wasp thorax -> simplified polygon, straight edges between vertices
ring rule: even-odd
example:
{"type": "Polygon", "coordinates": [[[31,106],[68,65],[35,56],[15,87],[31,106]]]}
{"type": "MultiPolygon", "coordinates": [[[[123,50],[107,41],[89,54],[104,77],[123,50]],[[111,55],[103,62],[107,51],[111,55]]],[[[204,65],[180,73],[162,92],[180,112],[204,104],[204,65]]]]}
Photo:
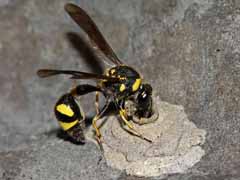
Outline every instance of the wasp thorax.
{"type": "Polygon", "coordinates": [[[118,94],[126,96],[134,93],[138,90],[141,84],[142,80],[139,73],[137,71],[130,67],[125,65],[120,65],[122,66],[118,66],[110,68],[107,72],[106,75],[113,77],[117,77],[119,78],[119,82],[114,83],[110,83],[108,84],[104,82],[107,87],[112,86],[113,91],[118,94]]]}

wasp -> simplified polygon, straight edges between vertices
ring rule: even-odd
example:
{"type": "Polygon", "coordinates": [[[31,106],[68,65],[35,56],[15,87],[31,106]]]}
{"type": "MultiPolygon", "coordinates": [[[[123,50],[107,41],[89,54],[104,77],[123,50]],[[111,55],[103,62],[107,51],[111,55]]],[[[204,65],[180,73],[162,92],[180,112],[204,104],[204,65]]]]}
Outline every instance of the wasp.
{"type": "Polygon", "coordinates": [[[61,97],[57,102],[55,106],[55,115],[62,129],[75,141],[84,143],[85,140],[83,131],[84,113],[77,103],[75,98],[95,91],[96,95],[96,99],[95,104],[97,111],[92,121],[92,125],[95,131],[97,141],[101,144],[101,133],[97,125],[97,121],[101,118],[109,107],[111,103],[114,104],[118,114],[120,115],[122,122],[128,129],[131,133],[151,143],[151,140],[145,137],[139,132],[138,132],[130,121],[130,116],[135,117],[135,122],[143,122],[141,121],[137,121],[136,118],[145,120],[149,119],[154,121],[158,118],[152,114],[157,113],[153,111],[152,92],[152,88],[150,84],[144,83],[142,76],[133,68],[125,64],[119,59],[105,39],[92,19],[83,9],[76,5],[69,3],[65,5],[65,10],[69,15],[80,27],[88,36],[94,47],[98,48],[114,66],[106,70],[106,72],[102,74],[91,73],[79,71],[48,69],[41,69],[37,71],[38,76],[42,78],[58,75],[66,75],[70,76],[70,79],[92,79],[97,80],[97,85],[81,84],[75,87],[61,97]],[[106,98],[105,105],[99,110],[99,96],[100,92],[106,98]]]}

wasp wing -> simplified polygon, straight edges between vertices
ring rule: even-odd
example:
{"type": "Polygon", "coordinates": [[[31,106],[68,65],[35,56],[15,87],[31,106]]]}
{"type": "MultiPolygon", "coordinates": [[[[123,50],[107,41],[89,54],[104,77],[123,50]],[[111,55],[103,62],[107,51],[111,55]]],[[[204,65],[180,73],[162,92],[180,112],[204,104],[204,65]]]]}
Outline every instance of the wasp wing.
{"type": "Polygon", "coordinates": [[[69,78],[74,79],[98,79],[107,80],[113,82],[117,82],[121,79],[117,78],[111,77],[105,75],[90,73],[77,71],[65,70],[46,69],[45,69],[41,69],[37,71],[37,75],[42,78],[50,77],[51,76],[65,74],[63,75],[68,75],[72,76],[69,78]]]}
{"type": "Polygon", "coordinates": [[[65,9],[75,22],[86,32],[90,39],[105,55],[110,61],[116,65],[118,65],[123,64],[114,52],[110,45],[109,45],[96,25],[89,15],[81,8],[76,5],[69,3],[65,5],[65,9]]]}

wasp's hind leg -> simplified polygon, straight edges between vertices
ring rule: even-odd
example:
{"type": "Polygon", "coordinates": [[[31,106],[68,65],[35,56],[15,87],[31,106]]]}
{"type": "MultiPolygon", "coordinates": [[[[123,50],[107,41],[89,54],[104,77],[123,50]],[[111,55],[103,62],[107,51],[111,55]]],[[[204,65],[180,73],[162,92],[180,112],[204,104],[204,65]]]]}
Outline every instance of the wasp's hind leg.
{"type": "Polygon", "coordinates": [[[108,107],[110,103],[110,102],[109,98],[107,98],[105,106],[100,110],[99,109],[99,92],[103,92],[101,88],[99,87],[94,86],[86,84],[83,84],[78,86],[71,91],[71,94],[74,96],[79,96],[92,92],[96,92],[96,99],[95,103],[96,109],[97,112],[92,121],[92,125],[95,131],[96,135],[96,139],[99,145],[100,145],[100,148],[103,152],[102,142],[101,138],[102,136],[100,131],[97,125],[97,121],[103,116],[108,107]]]}
{"type": "Polygon", "coordinates": [[[68,94],[64,94],[57,102],[55,106],[55,115],[62,129],[66,132],[73,142],[78,143],[85,143],[84,129],[85,125],[85,120],[84,122],[85,117],[83,112],[76,102],[73,95],[70,93],[66,93],[68,94]]]}
{"type": "Polygon", "coordinates": [[[95,131],[96,135],[96,139],[100,147],[101,151],[103,151],[102,142],[103,142],[102,140],[102,136],[98,126],[97,125],[97,121],[101,118],[102,118],[104,114],[108,108],[110,103],[110,99],[108,98],[107,97],[106,103],[102,109],[100,110],[98,114],[97,113],[93,119],[92,124],[92,125],[95,131]]]}
{"type": "Polygon", "coordinates": [[[99,109],[99,93],[100,92],[96,91],[95,96],[95,102],[96,114],[99,114],[100,110],[99,109]]]}

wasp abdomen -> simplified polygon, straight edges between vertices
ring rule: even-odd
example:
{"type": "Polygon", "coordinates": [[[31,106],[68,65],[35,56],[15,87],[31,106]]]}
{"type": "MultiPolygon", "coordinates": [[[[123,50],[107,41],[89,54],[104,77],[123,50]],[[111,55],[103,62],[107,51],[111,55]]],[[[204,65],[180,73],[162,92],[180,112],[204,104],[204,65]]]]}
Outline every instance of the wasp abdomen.
{"type": "Polygon", "coordinates": [[[66,94],[64,94],[57,102],[55,106],[55,115],[62,129],[67,132],[68,135],[76,141],[78,142],[82,142],[86,139],[84,137],[82,123],[84,123],[84,116],[81,111],[72,94],[68,93],[66,94]]]}
{"type": "Polygon", "coordinates": [[[59,99],[55,106],[55,113],[56,117],[58,120],[62,129],[66,131],[67,130],[73,127],[77,122],[83,118],[83,117],[77,104],[74,99],[74,97],[70,94],[65,94],[59,99]]]}

